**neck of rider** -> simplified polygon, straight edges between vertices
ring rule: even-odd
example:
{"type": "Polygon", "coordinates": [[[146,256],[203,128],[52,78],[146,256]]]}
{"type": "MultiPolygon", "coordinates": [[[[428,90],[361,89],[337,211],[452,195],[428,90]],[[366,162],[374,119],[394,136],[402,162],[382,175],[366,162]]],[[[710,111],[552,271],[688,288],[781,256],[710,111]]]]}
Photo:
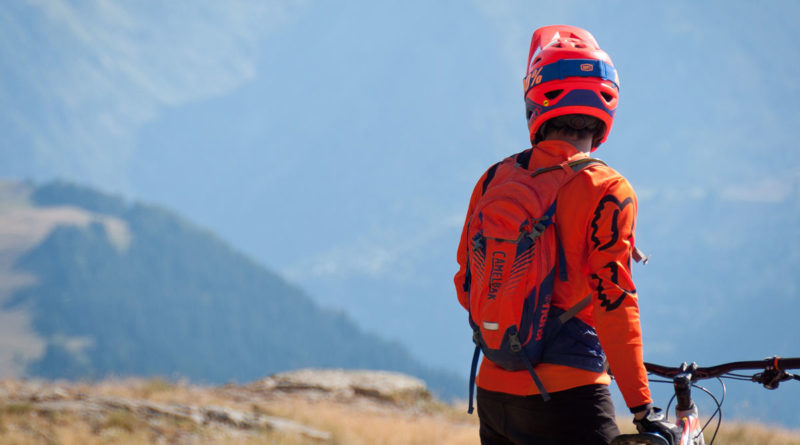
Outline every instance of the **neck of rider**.
{"type": "Polygon", "coordinates": [[[580,152],[588,154],[592,151],[593,139],[593,135],[588,135],[581,137],[573,133],[568,133],[561,130],[550,130],[544,140],[557,140],[566,142],[570,144],[580,152]]]}

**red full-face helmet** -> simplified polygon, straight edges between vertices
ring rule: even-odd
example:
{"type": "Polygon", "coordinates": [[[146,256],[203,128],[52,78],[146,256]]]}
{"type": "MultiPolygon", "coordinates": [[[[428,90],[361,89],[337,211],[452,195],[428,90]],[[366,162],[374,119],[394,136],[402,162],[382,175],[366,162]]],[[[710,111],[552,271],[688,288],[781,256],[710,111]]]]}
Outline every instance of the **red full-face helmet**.
{"type": "Polygon", "coordinates": [[[582,114],[599,118],[605,125],[605,130],[602,135],[595,138],[593,144],[593,151],[601,143],[605,141],[610,131],[617,106],[619,91],[619,79],[610,57],[601,49],[592,35],[587,31],[580,28],[564,25],[553,25],[537,29],[533,35],[528,59],[527,72],[524,82],[526,112],[531,141],[538,143],[537,132],[544,122],[555,117],[571,114],[582,114]]]}

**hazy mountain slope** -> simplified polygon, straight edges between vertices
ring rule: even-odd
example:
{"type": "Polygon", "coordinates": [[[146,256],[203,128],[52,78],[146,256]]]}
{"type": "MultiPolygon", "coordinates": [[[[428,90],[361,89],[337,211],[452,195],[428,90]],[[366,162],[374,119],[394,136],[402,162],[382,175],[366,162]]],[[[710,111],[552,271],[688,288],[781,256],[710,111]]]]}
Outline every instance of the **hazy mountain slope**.
{"type": "Polygon", "coordinates": [[[185,376],[195,380],[215,382],[252,380],[277,371],[312,366],[401,370],[425,378],[433,388],[451,394],[462,389],[459,379],[427,369],[414,361],[403,347],[362,331],[344,314],[319,308],[302,291],[227,246],[224,242],[161,208],[132,203],[87,189],[60,182],[39,187],[31,197],[36,206],[72,206],[123,220],[130,236],[127,243],[114,242],[106,225],[96,221],[83,226],[58,226],[40,244],[17,260],[16,268],[37,277],[36,284],[17,290],[5,305],[6,309],[26,308],[30,311],[34,330],[48,342],[43,357],[27,365],[29,374],[47,377],[94,378],[109,375],[144,375],[185,376]]]}

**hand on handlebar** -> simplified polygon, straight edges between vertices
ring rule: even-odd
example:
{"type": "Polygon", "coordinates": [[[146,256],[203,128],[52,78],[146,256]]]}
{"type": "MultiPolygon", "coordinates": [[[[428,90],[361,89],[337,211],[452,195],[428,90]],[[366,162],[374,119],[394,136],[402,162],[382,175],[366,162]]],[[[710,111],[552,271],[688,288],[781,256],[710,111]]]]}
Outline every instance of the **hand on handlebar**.
{"type": "Polygon", "coordinates": [[[635,418],[633,422],[639,433],[658,433],[667,439],[673,445],[679,445],[682,432],[679,427],[666,421],[663,412],[660,408],[652,407],[644,417],[638,420],[635,418]]]}

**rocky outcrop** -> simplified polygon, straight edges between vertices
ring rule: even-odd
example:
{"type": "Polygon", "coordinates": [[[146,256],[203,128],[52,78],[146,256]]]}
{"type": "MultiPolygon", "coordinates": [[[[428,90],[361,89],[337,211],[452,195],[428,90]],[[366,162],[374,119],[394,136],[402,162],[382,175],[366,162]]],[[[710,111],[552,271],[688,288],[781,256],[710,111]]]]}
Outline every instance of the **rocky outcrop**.
{"type": "Polygon", "coordinates": [[[400,373],[384,371],[355,370],[303,369],[295,371],[276,374],[249,385],[250,389],[261,392],[301,392],[318,393],[341,399],[351,399],[357,397],[365,397],[380,401],[397,404],[417,403],[430,401],[432,397],[425,384],[422,380],[400,373]]]}

